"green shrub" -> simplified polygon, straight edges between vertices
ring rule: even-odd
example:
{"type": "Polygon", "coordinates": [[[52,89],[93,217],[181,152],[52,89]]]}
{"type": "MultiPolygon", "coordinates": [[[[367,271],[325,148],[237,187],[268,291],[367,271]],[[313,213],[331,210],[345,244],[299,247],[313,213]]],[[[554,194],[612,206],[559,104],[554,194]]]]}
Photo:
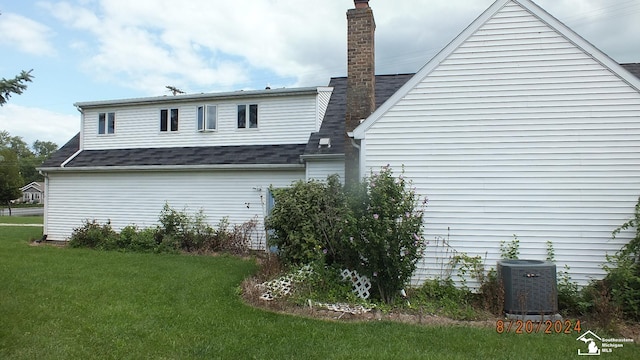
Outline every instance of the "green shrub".
{"type": "Polygon", "coordinates": [[[335,175],[327,178],[327,183],[313,180],[308,182],[300,181],[294,182],[291,187],[283,189],[270,188],[275,201],[275,206],[266,221],[266,226],[273,231],[268,240],[268,245],[277,247],[279,257],[285,265],[290,266],[306,264],[321,260],[330,265],[334,263],[347,263],[349,258],[354,257],[353,252],[347,247],[349,243],[345,241],[346,235],[344,231],[345,224],[351,217],[351,211],[347,206],[346,197],[338,177],[335,175]]]}
{"type": "Polygon", "coordinates": [[[128,245],[128,249],[135,252],[153,252],[157,251],[158,245],[155,239],[157,229],[151,228],[146,228],[136,232],[132,237],[128,245]]]}
{"type": "Polygon", "coordinates": [[[377,290],[380,299],[390,304],[409,281],[424,250],[425,242],[422,236],[423,216],[423,208],[426,204],[426,199],[421,201],[409,182],[404,179],[403,174],[395,178],[390,167],[386,165],[379,173],[371,175],[360,187],[355,194],[351,193],[351,203],[356,223],[355,231],[350,228],[351,234],[349,240],[356,251],[360,260],[356,267],[356,271],[371,278],[373,288],[377,290]]]}
{"type": "Polygon", "coordinates": [[[296,182],[288,189],[272,189],[276,205],[266,222],[267,227],[273,231],[267,244],[277,247],[280,259],[285,265],[292,266],[320,261],[328,265],[355,270],[371,279],[374,288],[373,295],[388,303],[392,303],[395,297],[410,279],[423,252],[425,243],[422,237],[422,209],[427,201],[420,202],[418,196],[401,174],[398,178],[393,177],[392,170],[387,165],[377,174],[373,174],[363,183],[353,186],[346,193],[337,176],[329,176],[326,183],[316,181],[296,182]]]}
{"type": "Polygon", "coordinates": [[[100,225],[95,219],[91,221],[87,220],[84,221],[82,226],[74,229],[68,243],[70,247],[76,247],[99,248],[104,247],[105,245],[117,242],[118,235],[112,228],[109,223],[102,225],[100,225]]]}
{"type": "Polygon", "coordinates": [[[626,244],[614,255],[607,255],[607,260],[612,266],[606,265],[603,267],[607,273],[605,281],[609,288],[612,301],[619,307],[625,316],[635,320],[640,320],[640,197],[635,206],[633,218],[623,224],[613,231],[612,237],[615,239],[621,232],[628,229],[635,228],[634,237],[626,244]]]}

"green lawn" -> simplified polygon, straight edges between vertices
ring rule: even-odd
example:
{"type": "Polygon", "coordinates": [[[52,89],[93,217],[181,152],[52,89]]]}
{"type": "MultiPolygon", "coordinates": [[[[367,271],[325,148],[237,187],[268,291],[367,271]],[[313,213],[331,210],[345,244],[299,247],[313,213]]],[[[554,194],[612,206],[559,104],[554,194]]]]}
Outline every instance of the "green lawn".
{"type": "Polygon", "coordinates": [[[0,224],[43,224],[43,216],[0,216],[0,224]]]}
{"type": "MultiPolygon", "coordinates": [[[[582,343],[575,340],[578,335],[499,334],[493,329],[413,326],[388,322],[342,323],[308,319],[271,313],[245,306],[236,294],[239,283],[256,269],[253,262],[225,256],[211,257],[122,253],[28,245],[27,239],[40,237],[41,229],[29,227],[0,227],[0,359],[340,359],[459,359],[476,358],[499,359],[549,359],[574,357],[582,343]]],[[[637,359],[640,347],[626,346],[609,357],[619,359],[637,359]]]]}

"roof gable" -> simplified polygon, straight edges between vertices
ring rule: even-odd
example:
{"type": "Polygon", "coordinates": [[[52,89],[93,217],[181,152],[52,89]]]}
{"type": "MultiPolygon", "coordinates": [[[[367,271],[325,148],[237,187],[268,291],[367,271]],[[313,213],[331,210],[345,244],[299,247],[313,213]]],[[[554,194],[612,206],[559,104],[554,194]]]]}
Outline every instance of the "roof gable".
{"type": "Polygon", "coordinates": [[[442,62],[446,60],[468,40],[494,18],[498,17],[502,11],[510,11],[506,7],[519,7],[527,12],[547,27],[558,34],[581,51],[624,81],[636,91],[640,92],[640,79],[624,68],[572,30],[530,0],[497,0],[461,33],[433,58],[417,73],[409,80],[392,96],[360,125],[354,131],[354,138],[363,139],[367,130],[379,119],[418,85],[438,68],[442,62]]]}

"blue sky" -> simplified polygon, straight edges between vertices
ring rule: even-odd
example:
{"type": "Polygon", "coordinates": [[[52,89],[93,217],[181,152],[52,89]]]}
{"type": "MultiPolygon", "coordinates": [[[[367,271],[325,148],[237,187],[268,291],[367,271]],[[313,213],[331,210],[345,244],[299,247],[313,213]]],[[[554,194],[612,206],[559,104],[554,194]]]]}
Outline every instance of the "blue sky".
{"type": "MultiPolygon", "coordinates": [[[[12,97],[0,110],[0,130],[6,130],[30,143],[37,139],[57,142],[61,146],[79,130],[80,115],[72,104],[76,102],[150,96],[169,95],[165,85],[171,85],[190,93],[212,92],[248,89],[326,85],[330,77],[346,75],[346,10],[353,7],[352,0],[84,0],[0,0],[0,77],[9,78],[24,70],[33,69],[34,81],[23,95],[12,97]]],[[[378,74],[415,72],[494,2],[492,0],[370,0],[376,19],[376,66],[378,74]]],[[[535,2],[618,62],[640,62],[640,0],[537,0],[535,2]]]]}

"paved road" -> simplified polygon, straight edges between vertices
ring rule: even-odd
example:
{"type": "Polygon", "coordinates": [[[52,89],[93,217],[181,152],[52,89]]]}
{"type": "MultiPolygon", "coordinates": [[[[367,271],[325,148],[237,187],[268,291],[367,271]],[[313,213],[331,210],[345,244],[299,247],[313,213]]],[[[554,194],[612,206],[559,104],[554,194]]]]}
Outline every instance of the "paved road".
{"type": "MultiPolygon", "coordinates": [[[[37,208],[12,208],[12,216],[40,216],[44,215],[44,208],[40,207],[35,207],[37,208]]],[[[6,208],[2,208],[1,210],[0,208],[0,216],[8,216],[10,211],[6,208]]]]}

